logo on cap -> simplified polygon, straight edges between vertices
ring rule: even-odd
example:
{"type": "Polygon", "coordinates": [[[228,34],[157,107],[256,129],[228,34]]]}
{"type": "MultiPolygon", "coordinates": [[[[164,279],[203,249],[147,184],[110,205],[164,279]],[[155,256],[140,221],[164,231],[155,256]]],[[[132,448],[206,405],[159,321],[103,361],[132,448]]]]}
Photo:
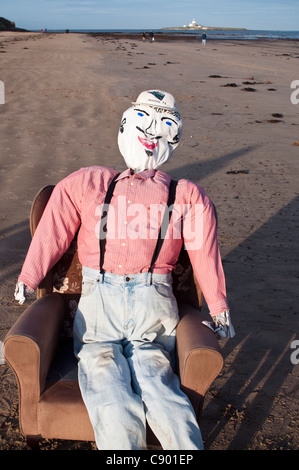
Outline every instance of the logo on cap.
{"type": "Polygon", "coordinates": [[[163,94],[157,91],[149,91],[149,93],[150,93],[155,96],[155,97],[161,101],[162,101],[165,96],[165,94],[163,94]]]}

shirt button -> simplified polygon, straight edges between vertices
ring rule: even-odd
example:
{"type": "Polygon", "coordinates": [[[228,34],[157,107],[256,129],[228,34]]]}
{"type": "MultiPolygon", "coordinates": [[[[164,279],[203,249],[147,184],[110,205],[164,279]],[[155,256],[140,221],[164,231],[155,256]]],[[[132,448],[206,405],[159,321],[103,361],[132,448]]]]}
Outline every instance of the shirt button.
{"type": "Polygon", "coordinates": [[[126,246],[126,245],[123,241],[122,246],[126,246]]]}
{"type": "Polygon", "coordinates": [[[129,184],[133,186],[135,184],[132,182],[129,184]]]}
{"type": "Polygon", "coordinates": [[[130,200],[127,201],[129,205],[131,202],[130,200]]]}
{"type": "Polygon", "coordinates": [[[118,265],[119,268],[123,267],[121,266],[123,265],[118,265]]]}

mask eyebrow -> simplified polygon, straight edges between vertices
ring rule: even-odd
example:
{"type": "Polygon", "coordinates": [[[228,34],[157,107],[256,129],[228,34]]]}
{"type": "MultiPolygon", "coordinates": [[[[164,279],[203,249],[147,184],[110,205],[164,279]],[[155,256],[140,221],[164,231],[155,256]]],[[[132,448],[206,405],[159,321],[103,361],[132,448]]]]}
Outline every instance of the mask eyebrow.
{"type": "Polygon", "coordinates": [[[149,113],[142,109],[134,108],[134,111],[137,111],[145,113],[148,117],[149,115],[149,113]]]}

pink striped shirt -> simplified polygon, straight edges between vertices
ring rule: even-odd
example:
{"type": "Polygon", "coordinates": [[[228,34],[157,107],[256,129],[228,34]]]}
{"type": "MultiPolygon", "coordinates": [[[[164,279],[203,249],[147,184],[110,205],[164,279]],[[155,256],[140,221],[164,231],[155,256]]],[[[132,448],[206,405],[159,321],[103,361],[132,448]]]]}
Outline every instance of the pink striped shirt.
{"type": "MultiPolygon", "coordinates": [[[[19,279],[27,285],[35,289],[48,272],[68,248],[78,229],[78,254],[81,265],[99,270],[100,249],[99,244],[99,223],[102,213],[103,202],[110,182],[116,171],[105,167],[88,167],[76,171],[57,184],[47,205],[29,248],[19,279]]],[[[128,169],[119,175],[109,209],[107,224],[107,240],[103,267],[105,271],[121,275],[139,273],[148,271],[156,244],[161,218],[162,210],[167,204],[170,176],[158,170],[147,170],[135,175],[128,169]]],[[[190,181],[182,179],[178,182],[173,216],[159,256],[153,268],[153,272],[164,273],[170,272],[176,264],[183,242],[186,247],[196,276],[212,316],[216,315],[228,309],[224,274],[218,246],[216,223],[213,205],[203,189],[190,181]],[[174,226],[180,227],[179,232],[174,226]]]]}

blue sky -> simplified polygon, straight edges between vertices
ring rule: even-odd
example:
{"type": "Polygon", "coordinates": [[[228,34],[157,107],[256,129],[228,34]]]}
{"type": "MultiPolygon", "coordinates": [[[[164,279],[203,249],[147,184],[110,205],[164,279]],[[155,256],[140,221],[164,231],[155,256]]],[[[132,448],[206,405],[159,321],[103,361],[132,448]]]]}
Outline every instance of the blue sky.
{"type": "Polygon", "coordinates": [[[28,29],[39,29],[43,28],[54,29],[156,29],[164,27],[187,25],[193,18],[200,24],[207,26],[240,27],[250,29],[283,30],[299,30],[299,0],[161,0],[5,0],[0,0],[0,15],[15,22],[16,26],[28,29]]]}

